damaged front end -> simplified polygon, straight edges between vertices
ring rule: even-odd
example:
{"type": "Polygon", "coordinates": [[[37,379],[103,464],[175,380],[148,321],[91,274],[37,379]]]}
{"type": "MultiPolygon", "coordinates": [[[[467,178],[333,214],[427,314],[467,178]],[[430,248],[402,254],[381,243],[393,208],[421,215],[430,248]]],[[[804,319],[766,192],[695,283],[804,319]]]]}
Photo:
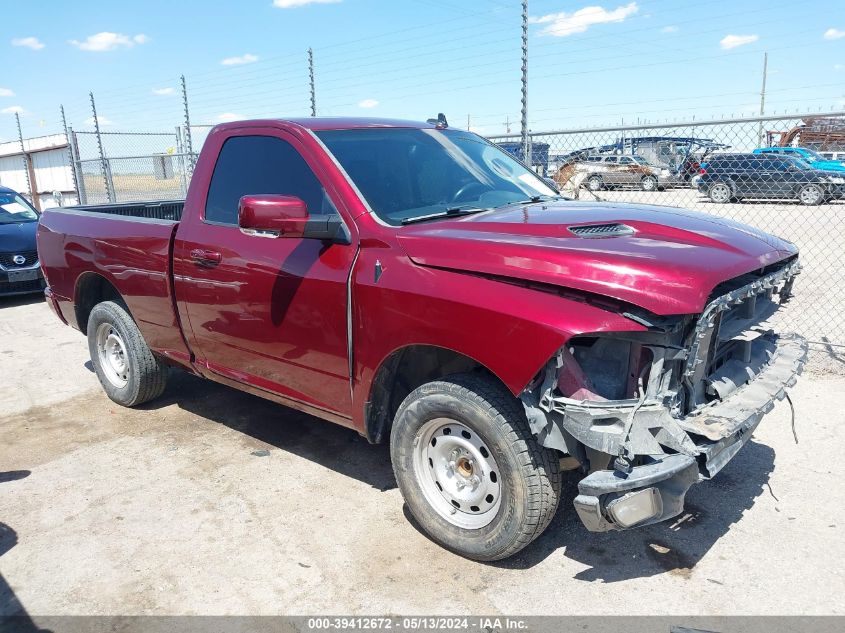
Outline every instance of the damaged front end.
{"type": "Polygon", "coordinates": [[[682,511],[685,493],[694,482],[714,477],[748,440],[762,418],[795,382],[806,360],[807,344],[800,336],[775,333],[773,316],[790,295],[794,279],[801,270],[797,258],[793,258],[726,282],[717,287],[702,314],[662,317],[626,311],[625,315],[647,327],[645,332],[577,336],[558,352],[521,396],[532,430],[542,445],[562,452],[588,475],[580,482],[575,506],[584,524],[591,532],[624,529],[669,519],[682,511]]]}

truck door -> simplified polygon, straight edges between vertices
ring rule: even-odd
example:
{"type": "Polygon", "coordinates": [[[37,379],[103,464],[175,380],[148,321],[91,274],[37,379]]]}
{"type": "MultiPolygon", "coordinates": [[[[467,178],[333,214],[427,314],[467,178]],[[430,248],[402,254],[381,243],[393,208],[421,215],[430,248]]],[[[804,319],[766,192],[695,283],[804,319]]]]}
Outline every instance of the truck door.
{"type": "Polygon", "coordinates": [[[177,302],[188,323],[182,323],[196,357],[197,365],[209,372],[345,416],[351,415],[347,349],[347,280],[355,253],[355,246],[314,239],[273,237],[242,233],[237,224],[238,200],[246,194],[280,194],[297,196],[306,202],[310,214],[337,213],[334,194],[307,161],[298,140],[280,130],[247,128],[209,139],[205,151],[217,156],[207,191],[192,198],[195,207],[178,231],[174,252],[174,273],[177,302]]]}

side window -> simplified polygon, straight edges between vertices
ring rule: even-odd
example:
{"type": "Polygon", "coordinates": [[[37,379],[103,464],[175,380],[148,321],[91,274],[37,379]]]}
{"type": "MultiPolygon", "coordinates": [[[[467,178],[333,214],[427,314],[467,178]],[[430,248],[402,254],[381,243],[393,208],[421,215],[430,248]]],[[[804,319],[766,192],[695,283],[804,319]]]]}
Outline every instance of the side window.
{"type": "Polygon", "coordinates": [[[297,196],[305,202],[310,214],[333,213],[335,209],[316,176],[296,149],[283,139],[266,136],[240,136],[229,138],[222,147],[210,182],[204,217],[206,221],[226,224],[237,225],[238,202],[242,196],[252,194],[276,194],[297,196]]]}
{"type": "Polygon", "coordinates": [[[605,162],[614,164],[617,163],[617,157],[613,156],[605,158],[605,162]]]}
{"type": "Polygon", "coordinates": [[[619,163],[622,164],[632,164],[633,162],[634,161],[630,158],[626,157],[623,157],[619,158],[619,163]]]}

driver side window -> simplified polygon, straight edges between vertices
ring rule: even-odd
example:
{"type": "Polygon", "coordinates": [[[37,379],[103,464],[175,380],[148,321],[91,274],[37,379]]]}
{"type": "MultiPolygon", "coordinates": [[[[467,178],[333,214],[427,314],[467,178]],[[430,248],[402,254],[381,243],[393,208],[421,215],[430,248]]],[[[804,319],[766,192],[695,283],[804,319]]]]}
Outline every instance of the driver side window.
{"type": "Polygon", "coordinates": [[[335,208],[317,177],[297,150],[289,143],[279,138],[267,136],[235,136],[226,140],[221,149],[210,183],[203,219],[207,222],[237,226],[238,202],[242,196],[252,194],[279,194],[299,197],[305,202],[310,214],[326,214],[337,213],[335,208]]]}

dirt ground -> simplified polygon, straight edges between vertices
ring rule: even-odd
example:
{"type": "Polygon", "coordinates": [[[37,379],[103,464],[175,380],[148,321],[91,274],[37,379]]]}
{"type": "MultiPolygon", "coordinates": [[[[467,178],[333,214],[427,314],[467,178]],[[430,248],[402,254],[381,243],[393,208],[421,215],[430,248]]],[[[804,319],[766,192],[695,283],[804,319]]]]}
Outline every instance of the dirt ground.
{"type": "Polygon", "coordinates": [[[0,360],[4,369],[0,395],[0,610],[35,615],[84,614],[633,614],[844,614],[843,539],[845,492],[839,471],[845,428],[840,400],[845,391],[845,356],[820,351],[792,393],[799,444],[791,437],[789,405],[782,403],[765,419],[754,438],[715,480],[694,486],[688,496],[687,513],[677,520],[625,533],[590,534],[580,525],[572,508],[577,478],[568,478],[558,516],[544,535],[518,557],[498,564],[473,563],[442,550],[418,531],[404,510],[385,447],[369,445],[352,432],[242,393],[183,374],[174,375],[163,398],[139,410],[120,409],[106,398],[89,366],[85,338],[58,322],[39,298],[0,300],[0,360]]]}

